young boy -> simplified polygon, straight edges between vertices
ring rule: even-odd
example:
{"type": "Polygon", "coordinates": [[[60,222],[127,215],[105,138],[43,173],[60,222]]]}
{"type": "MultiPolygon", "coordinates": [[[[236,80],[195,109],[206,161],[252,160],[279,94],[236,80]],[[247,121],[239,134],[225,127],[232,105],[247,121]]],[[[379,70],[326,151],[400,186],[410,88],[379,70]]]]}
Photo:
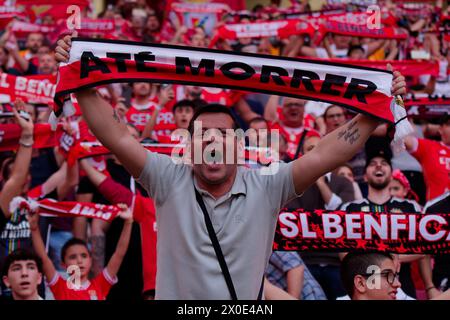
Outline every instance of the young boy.
{"type": "Polygon", "coordinates": [[[13,300],[43,300],[38,294],[38,286],[42,281],[42,261],[38,256],[29,250],[21,249],[17,249],[7,256],[4,262],[3,276],[2,278],[5,286],[11,290],[13,300]]]}
{"type": "Polygon", "coordinates": [[[38,214],[31,214],[28,216],[34,249],[43,262],[43,271],[52,292],[56,300],[105,300],[110,288],[118,281],[116,276],[127,250],[129,243],[133,219],[131,210],[125,205],[119,205],[123,211],[120,216],[125,222],[120,238],[115,251],[105,269],[90,282],[88,277],[92,264],[92,258],[85,242],[77,238],[73,238],[64,245],[61,251],[61,260],[69,275],[68,280],[64,280],[59,274],[46,252],[44,243],[40,234],[39,227],[39,218],[38,214]]]}
{"type": "MultiPolygon", "coordinates": [[[[401,286],[398,273],[399,265],[395,256],[388,253],[380,252],[354,253],[350,252],[344,257],[341,264],[341,279],[346,290],[352,300],[395,300],[397,297],[397,292],[401,286]]],[[[431,300],[450,300],[450,290],[447,290],[431,300]]]]}

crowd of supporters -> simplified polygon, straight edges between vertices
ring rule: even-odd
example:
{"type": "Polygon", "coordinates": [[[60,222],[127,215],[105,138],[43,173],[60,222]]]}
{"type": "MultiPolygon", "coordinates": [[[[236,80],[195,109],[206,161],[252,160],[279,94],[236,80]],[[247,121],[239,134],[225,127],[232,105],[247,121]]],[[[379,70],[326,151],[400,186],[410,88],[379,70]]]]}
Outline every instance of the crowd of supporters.
{"type": "MultiPolygon", "coordinates": [[[[266,1],[249,8],[239,2],[131,1],[105,1],[103,11],[96,14],[92,3],[81,11],[81,17],[95,21],[109,21],[114,24],[114,32],[99,32],[92,37],[208,48],[289,57],[360,63],[364,65],[381,61],[398,62],[415,61],[407,73],[407,95],[405,101],[414,133],[405,140],[406,149],[399,151],[391,147],[394,126],[386,123],[379,126],[361,150],[348,162],[321,177],[300,196],[287,204],[288,209],[388,212],[449,213],[450,161],[450,106],[446,98],[450,93],[450,16],[446,1],[407,2],[402,1],[341,1],[266,1]],[[378,5],[382,19],[380,28],[391,27],[405,34],[403,38],[371,38],[357,33],[320,33],[319,25],[332,16],[353,15],[366,11],[368,2],[378,5]],[[288,36],[228,37],[221,32],[224,26],[240,23],[250,25],[271,21],[290,20],[311,22],[314,32],[295,33],[288,36]],[[414,72],[419,63],[430,66],[430,71],[414,72]],[[421,99],[428,100],[424,105],[414,104],[421,99]]],[[[125,169],[117,158],[112,154],[78,157],[75,150],[84,143],[97,143],[72,95],[71,99],[77,111],[75,115],[60,119],[56,131],[50,131],[51,105],[20,99],[0,104],[0,266],[2,273],[0,296],[5,299],[136,300],[155,298],[157,224],[155,206],[148,194],[125,169]],[[48,199],[64,202],[119,205],[118,218],[108,221],[85,216],[67,217],[39,215],[29,208],[12,204],[17,197],[37,201],[48,199]],[[53,144],[38,143],[37,134],[39,130],[51,133],[53,144]],[[13,134],[18,139],[13,143],[6,138],[13,134]],[[77,289],[69,287],[75,281],[81,281],[77,289]]],[[[348,122],[357,113],[340,106],[288,97],[188,85],[136,82],[131,84],[113,84],[97,87],[97,92],[115,109],[115,114],[126,126],[135,139],[154,148],[174,143],[170,135],[177,129],[187,129],[196,110],[208,104],[221,104],[230,109],[242,128],[280,130],[279,159],[284,162],[290,162],[310,152],[324,136],[348,122]]],[[[265,299],[305,299],[309,300],[342,299],[420,299],[447,298],[450,278],[450,259],[448,255],[404,255],[377,253],[284,252],[274,250],[267,267],[264,283],[265,299]],[[371,264],[381,268],[382,289],[367,288],[365,270],[371,264]]],[[[56,76],[58,68],[55,52],[57,37],[42,28],[58,26],[57,17],[50,14],[35,17],[20,15],[4,23],[0,31],[0,73],[16,76],[56,76]],[[17,32],[16,22],[32,23],[37,31],[17,32]]],[[[245,165],[250,170],[263,165],[249,159],[245,165]]]]}

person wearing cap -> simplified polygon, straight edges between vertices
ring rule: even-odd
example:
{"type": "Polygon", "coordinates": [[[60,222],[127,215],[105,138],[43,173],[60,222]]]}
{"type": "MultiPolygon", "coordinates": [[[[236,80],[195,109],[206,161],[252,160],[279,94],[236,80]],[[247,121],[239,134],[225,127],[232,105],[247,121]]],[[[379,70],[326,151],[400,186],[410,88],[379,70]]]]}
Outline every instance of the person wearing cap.
{"type": "Polygon", "coordinates": [[[442,120],[439,129],[439,133],[441,137],[441,141],[436,141],[428,139],[420,139],[413,136],[408,136],[405,140],[405,144],[407,149],[419,162],[422,166],[427,189],[426,194],[426,199],[430,200],[442,194],[450,189],[450,181],[449,177],[450,173],[450,115],[447,113],[442,120]]]}
{"type": "Polygon", "coordinates": [[[389,185],[389,189],[392,196],[402,199],[412,199],[418,202],[418,197],[416,193],[411,189],[410,183],[404,174],[400,170],[396,169],[392,172],[392,179],[389,185]]]}
{"type": "MultiPolygon", "coordinates": [[[[402,213],[417,213],[421,212],[421,208],[415,201],[393,197],[390,192],[390,184],[393,178],[392,174],[393,172],[391,162],[392,152],[389,147],[370,150],[367,154],[367,158],[364,178],[368,185],[368,194],[367,198],[346,203],[340,209],[349,212],[375,212],[402,213]]],[[[400,271],[400,281],[402,284],[402,290],[409,296],[415,298],[416,294],[414,286],[411,278],[410,269],[410,262],[419,259],[419,266],[422,270],[423,262],[423,255],[400,255],[400,260],[402,263],[400,271]]]]}

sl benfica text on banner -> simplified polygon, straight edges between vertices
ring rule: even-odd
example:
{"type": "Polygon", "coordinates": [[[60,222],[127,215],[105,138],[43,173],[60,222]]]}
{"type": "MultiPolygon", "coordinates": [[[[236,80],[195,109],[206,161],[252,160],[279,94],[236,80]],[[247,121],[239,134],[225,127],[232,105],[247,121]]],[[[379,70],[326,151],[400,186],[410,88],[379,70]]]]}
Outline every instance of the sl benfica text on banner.
{"type": "Polygon", "coordinates": [[[363,252],[372,251],[381,251],[405,254],[433,254],[450,253],[450,213],[435,214],[381,213],[347,213],[343,211],[333,211],[317,210],[313,212],[306,212],[302,210],[292,211],[280,211],[274,242],[274,250],[289,251],[359,251],[363,252]]]}
{"type": "Polygon", "coordinates": [[[367,67],[303,59],[279,57],[188,47],[120,41],[73,38],[69,62],[60,65],[55,98],[55,115],[61,115],[64,98],[69,94],[82,89],[109,83],[141,81],[174,83],[235,89],[308,99],[335,104],[374,116],[382,120],[395,122],[390,108],[394,103],[390,93],[393,76],[391,72],[367,67]]]}

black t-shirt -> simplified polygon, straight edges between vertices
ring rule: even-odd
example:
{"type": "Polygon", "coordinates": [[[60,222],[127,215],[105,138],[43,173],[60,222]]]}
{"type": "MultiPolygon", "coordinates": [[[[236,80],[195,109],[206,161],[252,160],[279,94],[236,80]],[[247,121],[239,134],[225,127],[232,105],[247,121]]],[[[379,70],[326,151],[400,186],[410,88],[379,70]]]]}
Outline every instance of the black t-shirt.
{"type": "MultiPolygon", "coordinates": [[[[397,213],[420,213],[422,208],[414,201],[392,197],[386,203],[380,204],[374,203],[367,199],[358,200],[343,205],[341,209],[350,212],[383,212],[390,213],[388,212],[397,213]]],[[[416,299],[415,287],[411,277],[411,270],[410,263],[402,263],[400,271],[400,281],[402,290],[408,295],[416,299]]]]}
{"type": "Polygon", "coordinates": [[[19,248],[28,249],[32,249],[31,234],[29,224],[26,218],[26,214],[19,210],[14,211],[9,219],[7,219],[2,212],[2,220],[6,220],[6,223],[2,221],[3,227],[0,233],[0,270],[2,270],[3,261],[10,253],[19,248]]]}
{"type": "Polygon", "coordinates": [[[7,221],[8,221],[6,217],[1,208],[0,209],[0,235],[6,225],[7,221]]]}
{"type": "MultiPolygon", "coordinates": [[[[433,214],[434,213],[450,213],[450,191],[432,200],[427,203],[424,209],[425,214],[429,213],[433,214]]],[[[450,254],[444,254],[442,255],[436,255],[435,259],[434,272],[441,272],[446,274],[450,274],[450,254]]]]}

